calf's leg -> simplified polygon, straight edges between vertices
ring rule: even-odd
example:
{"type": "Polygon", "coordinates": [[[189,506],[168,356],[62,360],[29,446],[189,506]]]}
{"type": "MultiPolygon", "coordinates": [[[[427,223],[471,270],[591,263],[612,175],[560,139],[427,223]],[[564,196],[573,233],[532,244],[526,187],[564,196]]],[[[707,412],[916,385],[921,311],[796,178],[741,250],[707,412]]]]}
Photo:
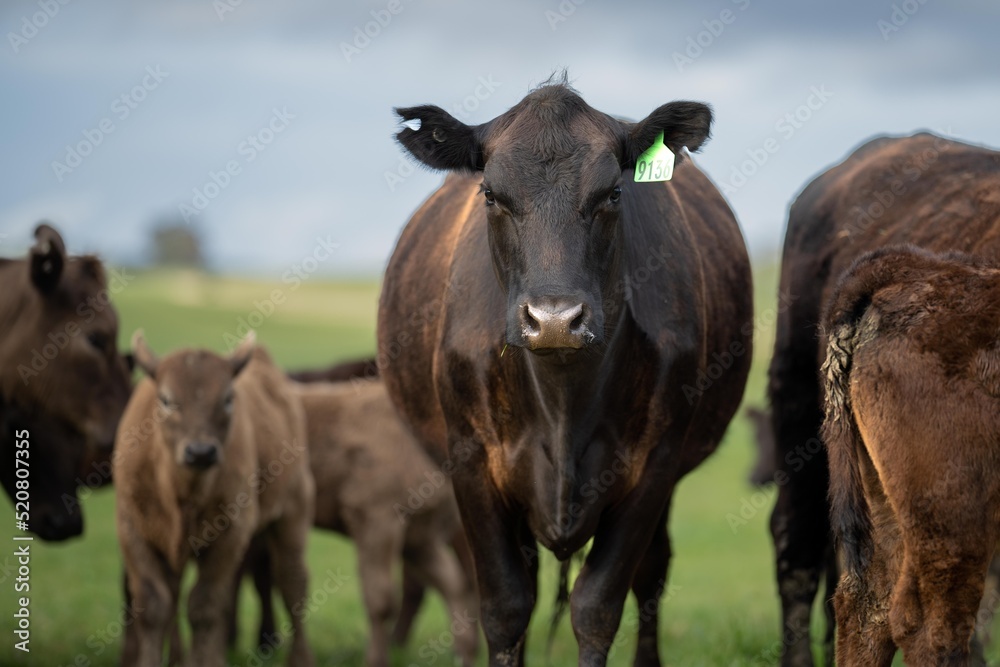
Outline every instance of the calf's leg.
{"type": "Polygon", "coordinates": [[[369,636],[366,658],[366,667],[388,667],[389,624],[396,611],[396,598],[393,574],[401,558],[405,527],[391,511],[367,511],[355,513],[348,513],[345,517],[349,533],[355,542],[358,554],[358,565],[364,603],[369,623],[369,636]]]}
{"type": "Polygon", "coordinates": [[[312,653],[308,645],[304,622],[305,611],[307,607],[308,571],[305,560],[306,541],[312,518],[311,506],[307,502],[304,509],[290,511],[271,526],[266,534],[272,575],[291,620],[293,636],[287,659],[288,667],[312,667],[314,662],[312,653]]]}
{"type": "Polygon", "coordinates": [[[478,642],[478,631],[476,601],[471,581],[468,581],[461,565],[455,555],[444,541],[437,540],[417,546],[411,550],[409,557],[413,569],[420,572],[425,581],[439,590],[447,605],[451,622],[449,629],[453,636],[456,654],[461,660],[463,667],[471,667],[475,660],[478,642]]]}

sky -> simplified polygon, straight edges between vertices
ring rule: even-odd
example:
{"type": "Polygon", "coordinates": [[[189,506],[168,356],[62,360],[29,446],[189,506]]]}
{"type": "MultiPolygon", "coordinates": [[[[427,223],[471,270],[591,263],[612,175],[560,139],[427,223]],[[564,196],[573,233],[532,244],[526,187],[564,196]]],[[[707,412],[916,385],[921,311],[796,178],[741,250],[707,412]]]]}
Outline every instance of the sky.
{"type": "Polygon", "coordinates": [[[379,275],[407,218],[443,179],[404,156],[392,136],[399,129],[392,108],[433,102],[469,124],[484,123],[517,103],[532,88],[563,68],[589,105],[613,115],[639,120],[659,105],[679,98],[708,102],[716,111],[712,139],[694,159],[727,195],[755,257],[771,257],[780,247],[788,205],[805,184],[871,136],[929,130],[979,144],[1000,148],[1000,4],[989,0],[872,0],[814,1],[712,0],[695,3],[593,0],[514,0],[503,3],[390,0],[355,2],[232,0],[113,1],[7,0],[0,4],[0,140],[0,255],[22,255],[38,220],[56,223],[72,252],[96,252],[114,264],[148,260],[153,226],[164,220],[184,221],[199,235],[212,270],[277,276],[307,256],[329,256],[318,270],[329,275],[379,275]]]}

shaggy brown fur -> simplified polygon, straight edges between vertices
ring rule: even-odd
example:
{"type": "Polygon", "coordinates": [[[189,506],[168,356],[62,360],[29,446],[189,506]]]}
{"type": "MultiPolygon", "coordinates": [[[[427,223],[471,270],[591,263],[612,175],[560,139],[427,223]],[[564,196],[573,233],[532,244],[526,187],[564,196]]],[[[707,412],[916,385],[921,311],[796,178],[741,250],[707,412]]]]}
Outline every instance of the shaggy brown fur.
{"type": "Polygon", "coordinates": [[[186,563],[194,560],[199,574],[188,600],[188,617],[192,630],[192,647],[188,664],[199,667],[218,667],[225,664],[226,624],[232,584],[253,535],[262,534],[268,545],[277,583],[291,618],[291,644],[288,665],[303,667],[313,664],[303,626],[307,587],[304,547],[312,520],[314,490],[309,465],[303,408],[289,381],[262,349],[254,349],[251,338],[226,358],[201,350],[183,350],[157,360],[138,333],[133,343],[137,363],[149,376],[137,386],[119,428],[114,471],[117,488],[117,524],[129,588],[137,613],[134,631],[127,636],[123,664],[144,667],[160,667],[165,639],[176,617],[181,579],[186,563]]]}
{"type": "Polygon", "coordinates": [[[857,149],[842,163],[825,172],[808,185],[791,206],[782,262],[780,292],[792,304],[779,313],[769,381],[778,470],[788,476],[788,484],[781,485],[771,522],[785,635],[791,638],[781,662],[786,667],[813,665],[809,628],[811,611],[832,539],[827,489],[829,482],[827,455],[820,439],[823,399],[819,370],[827,350],[819,335],[820,320],[839,277],[865,252],[895,244],[908,243],[936,252],[963,251],[991,260],[1000,260],[1000,153],[926,134],[911,137],[874,139],[857,149]]]}
{"type": "MultiPolygon", "coordinates": [[[[106,467],[116,429],[131,388],[128,368],[117,348],[118,316],[109,302],[108,282],[103,266],[95,256],[68,256],[59,232],[44,223],[35,230],[36,242],[25,259],[14,260],[0,259],[0,413],[3,439],[0,443],[0,453],[7,462],[14,461],[14,433],[27,430],[31,444],[31,530],[44,540],[63,540],[82,533],[83,519],[76,494],[79,477],[91,474],[83,462],[102,461],[105,466],[100,483],[109,481],[106,467]]],[[[0,481],[13,500],[15,492],[15,470],[13,464],[0,466],[0,481]]]]}
{"type": "Polygon", "coordinates": [[[830,458],[832,509],[847,568],[835,598],[839,628],[838,665],[889,665],[898,645],[908,664],[966,665],[986,577],[1000,530],[1000,270],[958,255],[935,255],[910,247],[891,247],[863,256],[840,281],[824,322],[829,342],[825,374],[827,410],[824,432],[830,458]]]}

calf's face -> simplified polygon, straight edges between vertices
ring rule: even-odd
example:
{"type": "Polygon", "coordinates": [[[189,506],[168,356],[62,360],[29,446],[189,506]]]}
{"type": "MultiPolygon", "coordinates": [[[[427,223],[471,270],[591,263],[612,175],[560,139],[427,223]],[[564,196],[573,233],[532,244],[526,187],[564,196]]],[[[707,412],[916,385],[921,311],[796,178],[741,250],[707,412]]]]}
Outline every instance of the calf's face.
{"type": "MultiPolygon", "coordinates": [[[[482,173],[481,205],[485,207],[493,269],[507,299],[505,342],[543,355],[558,350],[578,349],[602,343],[615,322],[605,321],[620,310],[624,236],[622,219],[639,187],[659,187],[650,184],[634,185],[630,182],[637,159],[664,132],[664,143],[677,155],[683,146],[696,151],[708,136],[712,113],[704,103],[676,102],[661,106],[640,123],[624,123],[591,108],[566,85],[549,85],[536,90],[508,112],[489,122],[475,127],[465,125],[438,107],[426,106],[396,110],[403,120],[420,122],[419,128],[404,128],[396,137],[414,157],[434,168],[482,173]]],[[[665,224],[662,216],[649,220],[649,224],[665,224]]]]}
{"type": "Polygon", "coordinates": [[[254,345],[253,336],[248,337],[230,356],[225,357],[203,350],[186,350],[169,355],[161,360],[154,355],[146,344],[140,331],[133,337],[133,347],[136,363],[156,384],[158,408],[163,416],[158,428],[176,464],[195,470],[207,470],[223,461],[225,454],[225,447],[237,398],[233,382],[250,360],[254,345]]]}

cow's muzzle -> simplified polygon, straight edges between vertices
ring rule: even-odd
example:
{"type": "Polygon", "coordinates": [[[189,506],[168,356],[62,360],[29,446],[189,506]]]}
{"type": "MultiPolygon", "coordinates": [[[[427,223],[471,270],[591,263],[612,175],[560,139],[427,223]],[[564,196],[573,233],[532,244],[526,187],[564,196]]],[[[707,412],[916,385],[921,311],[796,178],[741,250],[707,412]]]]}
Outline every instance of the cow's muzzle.
{"type": "Polygon", "coordinates": [[[593,310],[588,304],[575,300],[556,298],[529,299],[519,305],[518,312],[522,346],[534,352],[540,352],[583,348],[594,341],[596,337],[592,329],[593,319],[593,310]]]}
{"type": "Polygon", "coordinates": [[[184,463],[191,467],[202,470],[209,468],[214,465],[219,461],[219,446],[213,443],[208,443],[196,442],[186,446],[184,450],[184,463]]]}

